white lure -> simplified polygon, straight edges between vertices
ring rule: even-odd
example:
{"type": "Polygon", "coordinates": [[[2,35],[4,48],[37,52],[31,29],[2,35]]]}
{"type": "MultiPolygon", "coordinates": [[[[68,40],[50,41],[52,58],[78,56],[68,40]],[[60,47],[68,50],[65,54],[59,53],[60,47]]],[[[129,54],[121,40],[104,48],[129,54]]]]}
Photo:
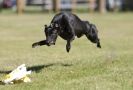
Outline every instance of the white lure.
{"type": "Polygon", "coordinates": [[[5,84],[12,84],[22,82],[31,82],[30,78],[26,75],[32,74],[31,73],[31,71],[27,71],[25,64],[23,64],[19,66],[10,73],[6,75],[4,80],[1,81],[5,84]]]}

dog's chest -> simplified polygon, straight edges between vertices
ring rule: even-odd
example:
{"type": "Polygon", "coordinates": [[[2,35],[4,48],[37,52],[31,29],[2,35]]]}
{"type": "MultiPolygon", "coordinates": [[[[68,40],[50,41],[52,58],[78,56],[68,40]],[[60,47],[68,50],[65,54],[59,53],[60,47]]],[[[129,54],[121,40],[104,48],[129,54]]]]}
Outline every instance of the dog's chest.
{"type": "Polygon", "coordinates": [[[60,32],[59,36],[64,39],[67,40],[71,39],[72,38],[72,34],[70,32],[62,30],[64,31],[60,32]]]}

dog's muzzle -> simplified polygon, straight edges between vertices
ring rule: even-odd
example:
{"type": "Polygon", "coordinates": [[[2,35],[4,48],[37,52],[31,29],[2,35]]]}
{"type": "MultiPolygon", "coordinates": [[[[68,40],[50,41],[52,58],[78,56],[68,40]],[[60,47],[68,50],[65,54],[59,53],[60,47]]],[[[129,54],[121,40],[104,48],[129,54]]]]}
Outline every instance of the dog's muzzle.
{"type": "Polygon", "coordinates": [[[49,41],[51,42],[47,41],[47,44],[48,46],[55,45],[55,42],[53,41],[49,41]]]}

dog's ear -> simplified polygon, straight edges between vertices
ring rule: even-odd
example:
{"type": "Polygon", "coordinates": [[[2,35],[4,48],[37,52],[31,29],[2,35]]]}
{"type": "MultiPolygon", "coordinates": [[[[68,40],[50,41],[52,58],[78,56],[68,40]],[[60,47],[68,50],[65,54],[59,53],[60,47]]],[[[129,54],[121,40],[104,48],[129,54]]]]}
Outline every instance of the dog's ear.
{"type": "Polygon", "coordinates": [[[45,23],[44,27],[47,28],[47,25],[45,23]]]}

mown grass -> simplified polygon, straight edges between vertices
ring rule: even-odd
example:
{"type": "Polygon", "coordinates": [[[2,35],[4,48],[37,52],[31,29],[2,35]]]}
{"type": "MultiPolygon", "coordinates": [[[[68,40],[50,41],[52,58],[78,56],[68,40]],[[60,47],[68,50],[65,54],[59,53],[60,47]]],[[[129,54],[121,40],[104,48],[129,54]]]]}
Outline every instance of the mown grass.
{"type": "Polygon", "coordinates": [[[33,15],[28,14],[17,16],[19,15],[9,14],[10,15],[4,14],[0,14],[0,79],[9,71],[24,63],[34,72],[30,75],[32,82],[30,83],[24,83],[12,85],[0,85],[0,90],[133,90],[133,47],[133,22],[132,13],[119,13],[97,14],[98,13],[92,14],[85,13],[83,14],[76,14],[84,20],[88,20],[93,23],[95,23],[99,30],[99,36],[101,40],[102,49],[98,49],[95,45],[91,43],[84,37],[75,40],[72,44],[72,48],[69,54],[65,50],[66,42],[59,37],[55,46],[48,47],[46,46],[40,47],[33,49],[31,47],[32,43],[46,38],[45,37],[43,31],[44,24],[49,24],[54,14],[48,13],[50,14],[41,14],[31,14],[33,15]]]}

